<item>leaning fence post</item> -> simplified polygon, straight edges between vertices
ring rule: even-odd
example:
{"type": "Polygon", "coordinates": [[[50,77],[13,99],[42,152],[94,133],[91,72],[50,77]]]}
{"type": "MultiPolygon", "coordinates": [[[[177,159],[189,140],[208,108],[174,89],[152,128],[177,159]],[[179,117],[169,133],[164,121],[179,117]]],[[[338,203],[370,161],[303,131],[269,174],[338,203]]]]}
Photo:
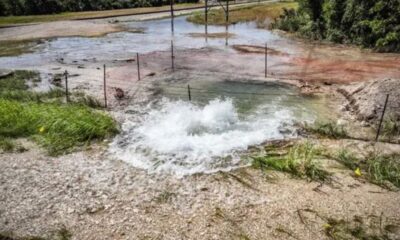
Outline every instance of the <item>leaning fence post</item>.
{"type": "Polygon", "coordinates": [[[107,94],[106,79],[106,67],[105,63],[103,67],[104,69],[104,80],[103,78],[104,82],[104,98],[105,108],[107,108],[107,94]]]}
{"type": "Polygon", "coordinates": [[[69,97],[68,81],[68,74],[67,69],[64,73],[65,79],[65,91],[66,97],[66,101],[68,104],[70,100],[69,97]]]}
{"type": "Polygon", "coordinates": [[[142,80],[141,79],[140,72],[140,65],[139,58],[139,54],[138,52],[136,57],[137,59],[137,67],[138,81],[142,80]]]}
{"type": "Polygon", "coordinates": [[[265,47],[265,78],[267,78],[268,64],[268,46],[266,42],[265,47]]]}
{"type": "Polygon", "coordinates": [[[175,58],[174,53],[174,47],[173,40],[171,40],[171,57],[172,71],[173,71],[175,70],[174,59],[175,58]]]}
{"type": "Polygon", "coordinates": [[[389,93],[388,95],[387,93],[386,98],[383,110],[380,121],[376,137],[375,141],[377,142],[378,141],[381,130],[382,125],[383,121],[387,106],[389,97],[389,93]]]}
{"type": "Polygon", "coordinates": [[[190,102],[191,100],[191,92],[190,85],[186,86],[188,87],[188,96],[190,102]]]}

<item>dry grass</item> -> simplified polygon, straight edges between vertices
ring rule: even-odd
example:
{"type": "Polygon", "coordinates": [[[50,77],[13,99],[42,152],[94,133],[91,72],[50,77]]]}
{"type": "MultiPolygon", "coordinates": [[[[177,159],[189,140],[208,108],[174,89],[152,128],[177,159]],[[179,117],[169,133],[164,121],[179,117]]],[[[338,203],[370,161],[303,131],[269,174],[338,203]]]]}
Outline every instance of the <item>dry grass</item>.
{"type": "MultiPolygon", "coordinates": [[[[280,16],[283,12],[283,8],[297,8],[297,2],[288,1],[284,2],[271,3],[254,6],[231,9],[229,19],[229,24],[235,24],[241,22],[245,22],[256,21],[259,27],[265,27],[265,21],[268,19],[274,19],[280,16]]],[[[225,12],[221,9],[216,10],[209,11],[208,23],[212,25],[225,25],[225,12]]],[[[198,24],[205,24],[205,19],[203,13],[198,12],[186,18],[189,21],[198,24]]]]}

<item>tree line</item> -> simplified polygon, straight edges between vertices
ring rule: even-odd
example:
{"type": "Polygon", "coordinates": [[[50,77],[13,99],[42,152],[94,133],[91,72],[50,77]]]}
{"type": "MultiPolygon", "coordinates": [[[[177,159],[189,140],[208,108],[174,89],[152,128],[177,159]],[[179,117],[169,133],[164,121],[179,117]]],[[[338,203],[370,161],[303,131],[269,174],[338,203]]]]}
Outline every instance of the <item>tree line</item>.
{"type": "Polygon", "coordinates": [[[400,0],[297,0],[300,7],[296,10],[285,10],[283,15],[274,22],[273,27],[287,31],[296,33],[304,37],[317,40],[327,40],[338,43],[348,43],[353,44],[383,52],[400,52],[400,0]]]}
{"type": "MultiPolygon", "coordinates": [[[[0,0],[0,16],[11,16],[28,15],[51,14],[65,12],[89,11],[100,10],[104,10],[128,8],[159,6],[171,4],[169,0],[0,0]]],[[[176,3],[190,2],[191,3],[198,2],[198,0],[175,0],[176,3]]]]}

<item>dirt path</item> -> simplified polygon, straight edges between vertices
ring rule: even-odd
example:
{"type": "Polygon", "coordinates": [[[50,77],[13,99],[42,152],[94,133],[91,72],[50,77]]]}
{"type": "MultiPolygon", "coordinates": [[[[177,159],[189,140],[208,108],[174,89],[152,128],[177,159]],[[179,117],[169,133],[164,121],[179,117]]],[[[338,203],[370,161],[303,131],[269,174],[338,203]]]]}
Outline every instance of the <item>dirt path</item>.
{"type": "Polygon", "coordinates": [[[102,147],[95,147],[91,150],[57,158],[48,157],[31,145],[30,150],[22,154],[0,155],[0,215],[0,232],[11,232],[19,236],[48,236],[64,226],[72,235],[73,239],[287,239],[291,236],[295,239],[328,239],[324,232],[327,218],[350,220],[357,215],[367,222],[380,220],[383,227],[392,224],[399,224],[400,193],[390,192],[374,185],[354,179],[349,170],[335,170],[336,183],[332,186],[292,179],[287,176],[279,174],[265,175],[258,170],[247,168],[228,173],[220,173],[208,175],[197,175],[179,179],[172,176],[156,175],[149,175],[126,164],[109,158],[102,147]],[[275,176],[275,180],[265,178],[275,176]]]}

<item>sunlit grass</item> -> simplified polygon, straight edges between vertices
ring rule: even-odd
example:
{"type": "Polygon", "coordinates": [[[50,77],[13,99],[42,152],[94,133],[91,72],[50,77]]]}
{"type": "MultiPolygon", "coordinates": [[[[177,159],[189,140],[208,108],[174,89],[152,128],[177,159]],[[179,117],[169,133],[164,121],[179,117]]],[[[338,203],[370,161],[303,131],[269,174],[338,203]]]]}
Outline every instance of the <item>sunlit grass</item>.
{"type": "Polygon", "coordinates": [[[267,152],[265,156],[253,158],[253,167],[254,167],[266,170],[274,170],[288,173],[293,176],[305,179],[313,180],[318,181],[326,181],[330,179],[330,173],[323,169],[317,159],[320,154],[320,152],[318,148],[309,142],[297,144],[287,150],[281,149],[277,153],[271,150],[267,152]]]}
{"type": "MultiPolygon", "coordinates": [[[[74,12],[69,12],[57,14],[42,15],[20,16],[14,16],[0,17],[0,26],[3,26],[19,24],[25,24],[43,22],[59,21],[66,20],[89,19],[93,18],[114,17],[137,14],[149,13],[153,12],[162,11],[166,11],[170,9],[170,6],[163,6],[159,7],[146,7],[140,8],[122,9],[114,10],[96,11],[74,12]]],[[[202,6],[204,4],[190,3],[183,3],[181,4],[175,4],[175,9],[178,9],[202,6]]]]}
{"type": "MultiPolygon", "coordinates": [[[[235,8],[230,11],[229,20],[229,24],[235,24],[241,22],[245,22],[256,21],[259,27],[265,27],[264,23],[266,19],[274,19],[278,17],[282,14],[284,8],[297,8],[297,2],[288,1],[286,2],[268,3],[254,6],[235,8]]],[[[213,25],[225,25],[226,21],[225,17],[225,13],[223,9],[216,10],[211,10],[208,15],[208,24],[213,25]]],[[[198,24],[205,24],[205,18],[203,12],[196,12],[187,18],[188,21],[198,24]]]]}

